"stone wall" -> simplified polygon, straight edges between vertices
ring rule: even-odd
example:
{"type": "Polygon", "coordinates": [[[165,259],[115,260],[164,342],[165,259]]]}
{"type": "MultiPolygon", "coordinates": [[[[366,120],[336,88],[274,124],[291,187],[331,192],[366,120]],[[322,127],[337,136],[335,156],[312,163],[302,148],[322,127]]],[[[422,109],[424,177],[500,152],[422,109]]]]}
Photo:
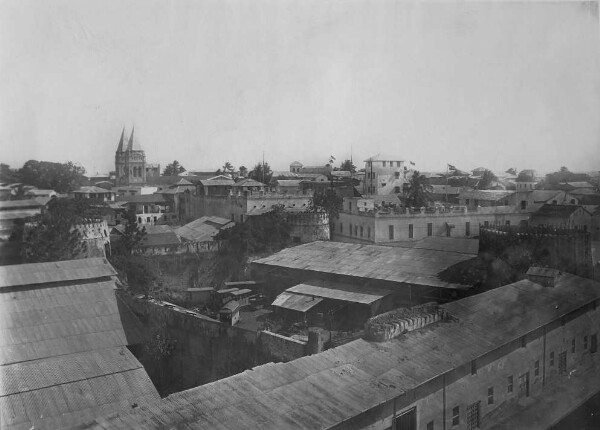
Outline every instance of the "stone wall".
{"type": "Polygon", "coordinates": [[[301,357],[306,355],[307,346],[307,342],[305,342],[281,335],[268,331],[260,331],[260,342],[262,350],[269,355],[276,358],[281,361],[287,362],[301,357]]]}

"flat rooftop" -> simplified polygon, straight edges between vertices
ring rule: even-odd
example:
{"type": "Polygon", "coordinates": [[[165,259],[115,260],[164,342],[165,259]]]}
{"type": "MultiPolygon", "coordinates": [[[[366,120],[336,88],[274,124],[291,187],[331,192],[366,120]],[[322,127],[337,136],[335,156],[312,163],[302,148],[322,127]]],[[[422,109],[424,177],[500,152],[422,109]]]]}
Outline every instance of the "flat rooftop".
{"type": "Polygon", "coordinates": [[[469,285],[445,282],[438,277],[439,273],[455,264],[474,258],[474,254],[436,249],[430,249],[410,248],[355,244],[349,243],[317,241],[283,250],[268,257],[254,261],[253,265],[302,270],[326,274],[344,275],[357,278],[382,280],[400,284],[407,284],[430,287],[456,289],[469,289],[469,285]]]}
{"type": "Polygon", "coordinates": [[[111,415],[88,423],[89,428],[99,425],[105,428],[170,428],[183,425],[198,428],[249,429],[323,429],[338,425],[362,413],[387,402],[510,342],[587,304],[600,297],[600,283],[565,273],[554,288],[546,288],[526,280],[441,306],[456,319],[441,321],[407,333],[385,343],[375,343],[360,339],[321,353],[304,357],[285,363],[269,363],[227,378],[169,396],[144,408],[111,415]]]}

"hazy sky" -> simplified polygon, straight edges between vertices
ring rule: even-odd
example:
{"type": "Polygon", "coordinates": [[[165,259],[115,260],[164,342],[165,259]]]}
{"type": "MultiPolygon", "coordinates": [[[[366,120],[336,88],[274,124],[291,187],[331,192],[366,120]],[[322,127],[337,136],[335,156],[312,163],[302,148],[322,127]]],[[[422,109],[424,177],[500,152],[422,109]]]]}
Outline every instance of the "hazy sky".
{"type": "Polygon", "coordinates": [[[596,6],[577,2],[422,2],[367,0],[312,0],[82,1],[0,0],[0,144],[2,161],[17,167],[28,159],[81,162],[90,174],[114,169],[114,152],[123,126],[132,127],[150,162],[166,163],[176,159],[188,169],[215,170],[226,161],[251,167],[264,156],[274,169],[283,170],[295,159],[307,164],[324,164],[332,154],[340,161],[353,155],[355,162],[381,151],[415,162],[421,170],[443,170],[448,162],[464,170],[476,167],[553,170],[565,164],[572,170],[600,170],[600,32],[596,6]]]}

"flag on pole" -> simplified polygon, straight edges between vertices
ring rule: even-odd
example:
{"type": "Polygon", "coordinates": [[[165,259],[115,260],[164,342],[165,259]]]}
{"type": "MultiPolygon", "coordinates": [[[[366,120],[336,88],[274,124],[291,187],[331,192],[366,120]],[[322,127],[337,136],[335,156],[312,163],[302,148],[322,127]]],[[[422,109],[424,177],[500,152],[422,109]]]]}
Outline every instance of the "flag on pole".
{"type": "Polygon", "coordinates": [[[455,166],[450,164],[448,164],[448,169],[451,170],[457,170],[455,166]]]}

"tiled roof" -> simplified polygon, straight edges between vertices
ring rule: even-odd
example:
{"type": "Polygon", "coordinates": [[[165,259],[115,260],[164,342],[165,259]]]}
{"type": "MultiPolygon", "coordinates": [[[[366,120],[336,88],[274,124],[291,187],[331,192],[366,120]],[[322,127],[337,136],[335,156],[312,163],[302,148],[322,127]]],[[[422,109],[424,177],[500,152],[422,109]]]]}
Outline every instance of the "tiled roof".
{"type": "MultiPolygon", "coordinates": [[[[115,274],[114,269],[101,266],[101,272],[81,273],[78,267],[90,260],[77,260],[50,263],[4,266],[0,275],[5,288],[0,289],[0,401],[0,420],[3,429],[40,428],[61,428],[75,426],[96,416],[125,408],[130,410],[133,403],[143,404],[147,401],[160,399],[143,367],[125,346],[141,341],[142,331],[134,316],[119,306],[114,281],[92,279],[100,275],[115,274]],[[31,271],[39,284],[32,288],[30,281],[21,278],[31,271]],[[80,273],[82,277],[78,278],[73,273],[80,273]]],[[[104,259],[90,259],[94,263],[104,259]]]]}
{"type": "Polygon", "coordinates": [[[348,420],[405,394],[411,399],[416,388],[536,329],[600,297],[600,283],[570,275],[563,275],[554,288],[546,288],[528,281],[522,281],[441,306],[457,320],[439,322],[407,333],[385,343],[373,343],[360,339],[315,355],[307,356],[285,363],[269,363],[227,378],[169,396],[144,408],[116,414],[94,420],[89,426],[99,425],[105,428],[185,428],[262,429],[311,429],[342,428],[348,420]]]}
{"type": "Polygon", "coordinates": [[[366,279],[376,279],[397,283],[401,286],[408,284],[444,288],[464,289],[470,286],[444,282],[437,276],[440,272],[457,263],[471,259],[473,255],[437,250],[392,247],[334,242],[327,242],[317,241],[282,250],[271,256],[254,261],[253,264],[310,271],[327,274],[334,274],[366,279]]]}

